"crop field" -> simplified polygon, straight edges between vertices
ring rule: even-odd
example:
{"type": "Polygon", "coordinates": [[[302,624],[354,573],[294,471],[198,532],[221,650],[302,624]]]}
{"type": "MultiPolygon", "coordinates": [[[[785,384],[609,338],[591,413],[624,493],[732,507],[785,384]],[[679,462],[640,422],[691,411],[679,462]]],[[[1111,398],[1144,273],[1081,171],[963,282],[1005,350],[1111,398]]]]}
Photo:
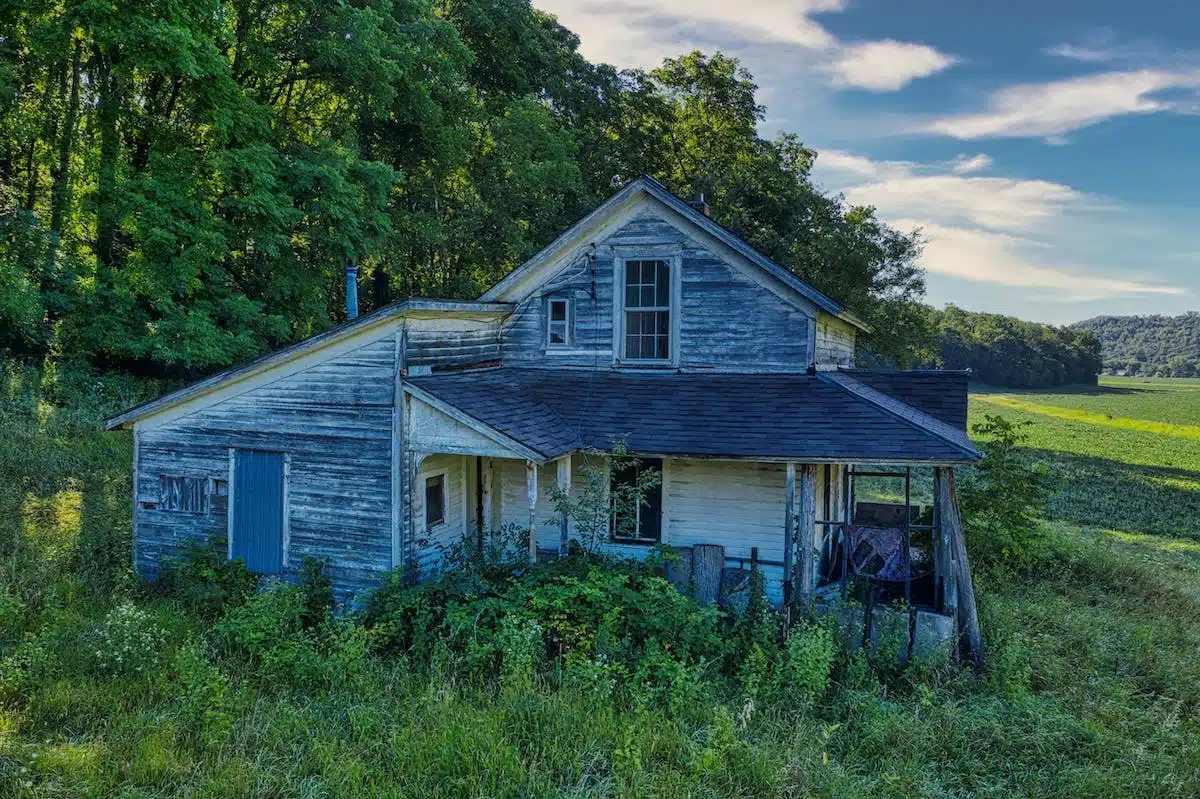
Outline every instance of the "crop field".
{"type": "Polygon", "coordinates": [[[350,623],[316,641],[291,632],[292,654],[248,661],[213,634],[214,623],[185,599],[152,594],[129,575],[129,443],[125,435],[98,433],[96,419],[135,398],[136,390],[45,391],[36,376],[9,370],[0,389],[0,799],[35,797],[780,797],[1194,797],[1200,792],[1200,443],[1191,438],[1049,415],[1042,408],[1062,408],[1177,425],[1190,424],[1200,404],[1200,391],[1172,383],[1145,389],[1154,395],[1113,393],[1007,394],[1034,409],[979,395],[970,401],[973,422],[990,413],[1030,422],[1028,454],[1064,480],[1040,543],[1022,571],[977,565],[976,581],[990,671],[979,678],[953,666],[897,673],[865,672],[848,656],[806,697],[786,700],[749,697],[744,683],[704,667],[663,683],[688,692],[677,706],[637,688],[646,675],[628,674],[614,684],[601,672],[579,672],[572,679],[542,671],[524,683],[467,679],[455,650],[435,642],[431,662],[376,647],[379,632],[350,623]],[[107,653],[120,638],[147,668],[115,670],[107,653]],[[1152,403],[1188,407],[1157,414],[1152,403]]]}
{"type": "Polygon", "coordinates": [[[1052,464],[1064,485],[1048,509],[1051,518],[1132,532],[1200,539],[1200,425],[1188,423],[1200,419],[1200,380],[1162,380],[1146,383],[1133,379],[1105,378],[1100,387],[1063,393],[988,391],[971,395],[971,423],[979,422],[985,414],[999,414],[1014,421],[1027,422],[1031,454],[1052,464]]]}

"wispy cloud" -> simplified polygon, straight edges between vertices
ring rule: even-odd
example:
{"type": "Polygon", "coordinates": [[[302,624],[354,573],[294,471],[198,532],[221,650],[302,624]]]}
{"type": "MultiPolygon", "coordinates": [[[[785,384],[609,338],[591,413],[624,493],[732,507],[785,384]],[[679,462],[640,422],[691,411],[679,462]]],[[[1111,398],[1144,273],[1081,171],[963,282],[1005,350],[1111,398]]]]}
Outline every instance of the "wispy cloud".
{"type": "Polygon", "coordinates": [[[582,50],[591,58],[624,67],[651,67],[666,57],[695,46],[720,47],[739,41],[795,47],[814,69],[826,75],[832,85],[878,92],[899,90],[913,81],[940,72],[955,63],[955,58],[927,45],[891,40],[843,42],[813,18],[817,14],[844,11],[848,0],[602,0],[534,0],[537,6],[559,17],[560,21],[581,36],[582,50]]]}
{"type": "Polygon", "coordinates": [[[1162,94],[1171,90],[1189,90],[1193,93],[1200,88],[1200,70],[1176,72],[1156,69],[1112,71],[1049,82],[1022,84],[998,90],[989,97],[983,110],[942,116],[925,121],[915,126],[915,131],[938,134],[965,140],[1040,137],[1051,139],[1114,117],[1171,111],[1186,112],[1192,104],[1179,98],[1169,99],[1162,94]]]}
{"type": "Polygon", "coordinates": [[[1092,216],[1116,210],[1111,202],[1050,181],[974,175],[970,172],[992,165],[986,153],[935,164],[875,160],[843,151],[825,150],[819,153],[816,174],[832,187],[841,191],[850,203],[874,206],[882,218],[902,229],[922,229],[926,243],[921,262],[931,273],[987,284],[1028,289],[1042,298],[1052,296],[1057,302],[1099,300],[1131,295],[1185,295],[1186,290],[1130,275],[1098,274],[1093,270],[1070,263],[1060,234],[1064,226],[1096,223],[1092,216]]]}

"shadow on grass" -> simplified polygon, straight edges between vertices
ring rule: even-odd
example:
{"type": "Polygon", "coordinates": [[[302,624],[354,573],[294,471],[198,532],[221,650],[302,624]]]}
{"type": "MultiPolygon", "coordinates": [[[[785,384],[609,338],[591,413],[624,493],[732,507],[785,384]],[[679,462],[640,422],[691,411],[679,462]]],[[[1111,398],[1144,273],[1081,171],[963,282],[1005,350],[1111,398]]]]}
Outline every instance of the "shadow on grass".
{"type": "Polygon", "coordinates": [[[1027,395],[1065,395],[1098,396],[1132,395],[1158,393],[1152,388],[1124,387],[1100,385],[1093,386],[1087,385],[1073,385],[1039,388],[1014,388],[977,384],[972,384],[969,389],[970,394],[980,395],[984,396],[994,394],[1027,395]]]}
{"type": "Polygon", "coordinates": [[[1061,488],[1046,510],[1046,516],[1051,519],[1133,533],[1147,533],[1200,540],[1200,472],[1179,468],[1140,466],[1108,459],[1040,449],[1025,449],[1031,457],[1048,463],[1053,473],[1063,481],[1061,488]]]}

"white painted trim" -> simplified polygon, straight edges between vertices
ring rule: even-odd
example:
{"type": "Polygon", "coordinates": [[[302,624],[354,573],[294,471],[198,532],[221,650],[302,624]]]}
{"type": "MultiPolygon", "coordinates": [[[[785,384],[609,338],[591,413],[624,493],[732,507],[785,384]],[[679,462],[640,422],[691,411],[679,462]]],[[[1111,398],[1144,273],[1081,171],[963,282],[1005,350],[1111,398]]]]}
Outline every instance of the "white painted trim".
{"type": "Polygon", "coordinates": [[[140,505],[138,497],[138,490],[140,478],[140,428],[135,423],[132,435],[132,510],[131,535],[131,563],[135,576],[138,572],[138,554],[140,505]]]}
{"type": "Polygon", "coordinates": [[[526,485],[528,508],[528,553],[530,562],[536,563],[537,553],[537,533],[536,510],[538,494],[538,463],[531,460],[526,460],[526,485]]]}
{"type": "MultiPolygon", "coordinates": [[[[523,458],[538,463],[545,463],[548,459],[525,445],[438,398],[434,395],[410,383],[404,383],[404,389],[407,394],[419,400],[472,429],[503,447],[511,450],[523,458]]],[[[452,454],[471,454],[469,453],[448,453],[452,454]]]]}
{"type": "Polygon", "coordinates": [[[474,458],[465,455],[461,457],[461,465],[460,469],[461,475],[462,509],[462,527],[461,534],[464,538],[470,533],[472,512],[471,507],[471,498],[468,492],[468,471],[474,472],[473,464],[474,458]]]}
{"type": "Polygon", "coordinates": [[[567,296],[557,296],[549,295],[542,298],[544,305],[543,310],[545,323],[544,340],[544,348],[548,354],[563,350],[570,349],[574,343],[574,298],[567,296]],[[564,343],[560,344],[551,343],[552,307],[555,302],[565,303],[566,309],[564,324],[564,343]]]}
{"type": "Polygon", "coordinates": [[[670,254],[655,254],[653,245],[649,245],[643,250],[630,246],[622,247],[624,254],[614,251],[613,262],[613,343],[614,363],[618,365],[628,365],[636,367],[657,366],[676,369],[681,361],[682,271],[682,249],[670,254]],[[659,260],[667,262],[670,273],[670,306],[669,355],[667,360],[651,359],[630,359],[625,357],[625,263],[634,260],[659,260]]]}
{"type": "Polygon", "coordinates": [[[448,494],[450,486],[447,478],[448,472],[447,467],[425,472],[418,463],[417,470],[417,476],[420,483],[419,488],[421,492],[420,506],[423,513],[421,518],[422,530],[427,533],[437,530],[446,526],[449,512],[449,499],[448,494]],[[427,485],[428,481],[441,476],[443,480],[442,503],[442,520],[431,527],[428,523],[428,510],[426,506],[427,485]]]}
{"type": "Polygon", "coordinates": [[[291,465],[291,454],[286,452],[283,455],[283,478],[281,503],[282,507],[281,554],[281,573],[287,570],[289,562],[290,542],[290,497],[291,465]]]}
{"type": "Polygon", "coordinates": [[[670,482],[672,458],[662,458],[661,483],[661,516],[660,543],[666,545],[670,543],[670,533],[671,525],[669,507],[669,499],[671,492],[670,482]]]}
{"type": "Polygon", "coordinates": [[[227,560],[233,560],[233,540],[234,524],[236,461],[236,448],[231,447],[227,450],[229,455],[227,505],[227,560]]]}
{"type": "MultiPolygon", "coordinates": [[[[571,490],[573,462],[572,453],[568,453],[556,460],[556,480],[558,489],[569,498],[571,490]]],[[[564,512],[559,522],[560,530],[560,554],[565,556],[569,532],[569,516],[564,512]]]]}

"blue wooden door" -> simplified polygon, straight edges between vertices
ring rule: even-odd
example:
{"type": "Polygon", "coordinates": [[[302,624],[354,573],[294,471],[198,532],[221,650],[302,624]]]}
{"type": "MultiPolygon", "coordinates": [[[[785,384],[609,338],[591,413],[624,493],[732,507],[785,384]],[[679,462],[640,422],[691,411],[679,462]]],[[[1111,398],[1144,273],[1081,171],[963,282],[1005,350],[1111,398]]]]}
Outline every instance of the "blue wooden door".
{"type": "Polygon", "coordinates": [[[284,512],[284,455],[277,453],[238,450],[234,454],[235,460],[232,493],[232,532],[231,558],[241,558],[249,569],[257,573],[278,574],[282,569],[284,512]]]}

